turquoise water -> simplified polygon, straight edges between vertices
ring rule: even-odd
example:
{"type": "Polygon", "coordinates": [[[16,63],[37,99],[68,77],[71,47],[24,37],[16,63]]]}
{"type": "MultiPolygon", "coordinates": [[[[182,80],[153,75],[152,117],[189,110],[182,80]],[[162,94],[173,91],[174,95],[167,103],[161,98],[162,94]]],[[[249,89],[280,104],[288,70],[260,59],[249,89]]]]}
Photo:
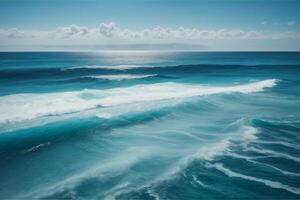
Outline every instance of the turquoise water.
{"type": "Polygon", "coordinates": [[[54,52],[0,53],[0,199],[181,199],[300,199],[300,53],[284,52],[134,52],[88,52],[76,53],[54,52]]]}

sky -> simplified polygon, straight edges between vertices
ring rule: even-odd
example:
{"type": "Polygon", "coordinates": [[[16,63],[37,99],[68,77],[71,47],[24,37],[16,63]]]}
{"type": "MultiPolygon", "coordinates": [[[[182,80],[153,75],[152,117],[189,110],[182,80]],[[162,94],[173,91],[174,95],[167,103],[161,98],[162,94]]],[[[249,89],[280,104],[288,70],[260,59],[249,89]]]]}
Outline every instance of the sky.
{"type": "Polygon", "coordinates": [[[162,49],[181,50],[228,51],[300,51],[300,0],[0,0],[0,51],[45,50],[84,50],[137,49],[158,50],[162,49]]]}

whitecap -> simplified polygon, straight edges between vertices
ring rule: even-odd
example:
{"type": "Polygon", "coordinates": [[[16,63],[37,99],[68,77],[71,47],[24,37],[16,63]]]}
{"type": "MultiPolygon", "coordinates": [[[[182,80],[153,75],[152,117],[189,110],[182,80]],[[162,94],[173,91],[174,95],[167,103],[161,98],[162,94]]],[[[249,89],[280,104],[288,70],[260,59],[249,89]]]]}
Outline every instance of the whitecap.
{"type": "Polygon", "coordinates": [[[122,105],[135,104],[141,102],[148,102],[165,100],[184,99],[192,97],[217,94],[222,93],[247,93],[263,91],[263,89],[272,87],[276,85],[276,79],[271,79],[247,84],[230,86],[208,86],[173,83],[169,83],[143,84],[127,87],[108,89],[103,90],[87,89],[79,91],[69,92],[47,93],[29,93],[8,95],[0,97],[0,124],[29,120],[41,117],[59,115],[83,111],[85,110],[102,107],[108,107],[122,105]]]}
{"type": "MultiPolygon", "coordinates": [[[[243,138],[240,138],[241,140],[246,141],[252,141],[257,139],[258,128],[257,130],[255,127],[249,126],[245,126],[243,127],[244,131],[243,129],[243,134],[240,136],[243,138]]],[[[235,140],[237,140],[236,137],[235,140]]]]}

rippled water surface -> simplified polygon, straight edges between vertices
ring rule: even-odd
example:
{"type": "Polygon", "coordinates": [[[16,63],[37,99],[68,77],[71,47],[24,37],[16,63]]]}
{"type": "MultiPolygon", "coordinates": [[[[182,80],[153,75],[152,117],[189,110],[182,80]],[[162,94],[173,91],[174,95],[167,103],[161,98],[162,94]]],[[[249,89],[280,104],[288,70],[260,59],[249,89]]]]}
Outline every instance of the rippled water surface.
{"type": "Polygon", "coordinates": [[[284,52],[237,52],[233,53],[211,52],[135,52],[102,52],[66,53],[62,52],[24,53],[0,53],[0,199],[7,199],[159,199],[300,199],[300,53],[284,52]]]}

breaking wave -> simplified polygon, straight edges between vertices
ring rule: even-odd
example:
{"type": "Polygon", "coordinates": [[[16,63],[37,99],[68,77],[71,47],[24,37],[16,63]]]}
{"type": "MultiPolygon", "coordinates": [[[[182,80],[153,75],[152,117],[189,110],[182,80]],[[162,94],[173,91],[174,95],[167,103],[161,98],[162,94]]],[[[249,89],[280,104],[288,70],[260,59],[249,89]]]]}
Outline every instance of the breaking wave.
{"type": "Polygon", "coordinates": [[[258,92],[262,91],[266,88],[270,88],[276,85],[277,80],[273,79],[265,80],[241,85],[227,86],[207,86],[186,84],[172,83],[142,84],[129,87],[100,90],[88,89],[72,92],[48,93],[43,94],[29,93],[9,95],[0,97],[0,110],[2,111],[0,115],[0,124],[34,119],[40,117],[67,114],[100,107],[106,107],[145,102],[145,103],[153,101],[177,99],[182,99],[192,97],[225,93],[242,93],[246,94],[254,92],[258,92]]]}

